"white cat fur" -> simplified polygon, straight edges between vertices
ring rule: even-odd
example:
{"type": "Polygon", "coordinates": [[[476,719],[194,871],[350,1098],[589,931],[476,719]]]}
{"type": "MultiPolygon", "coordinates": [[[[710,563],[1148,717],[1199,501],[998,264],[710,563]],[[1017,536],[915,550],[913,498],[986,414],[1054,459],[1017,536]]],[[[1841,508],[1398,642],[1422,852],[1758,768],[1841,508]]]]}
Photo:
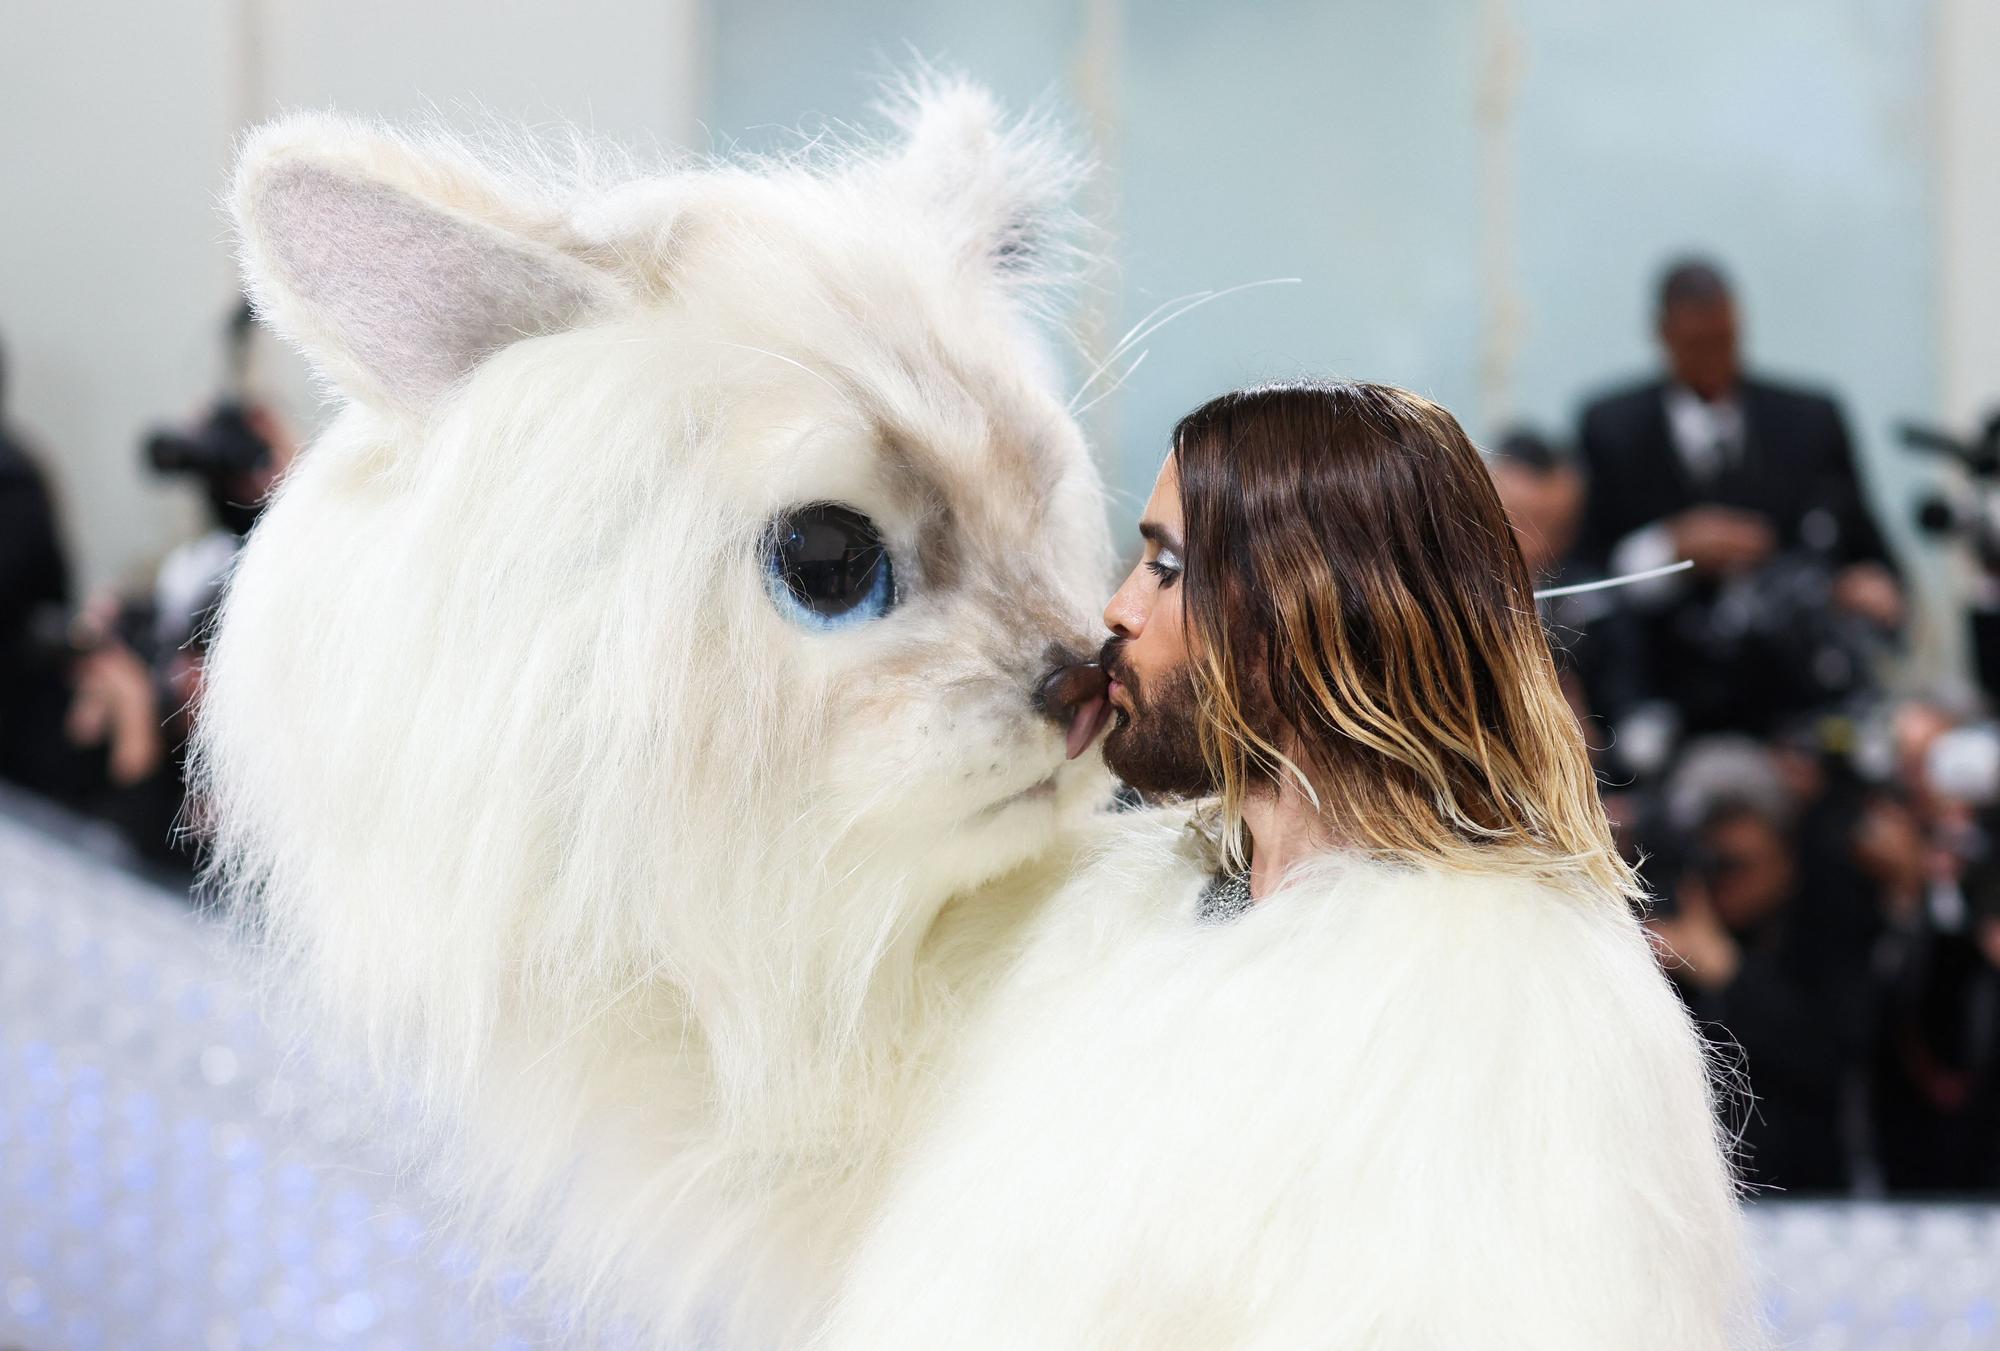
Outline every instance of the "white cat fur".
{"type": "Polygon", "coordinates": [[[568,173],[331,117],[290,117],[247,143],[232,202],[259,311],[298,343],[348,403],[291,474],[239,562],[210,666],[197,753],[227,887],[308,1024],[408,1092],[495,1250],[534,1253],[585,1311],[663,1344],[697,1326],[742,1345],[915,1346],[1722,1346],[1734,1220],[1691,1032],[1623,909],[1460,878],[1302,884],[1231,929],[1192,928],[1187,867],[1158,818],[1090,822],[1106,783],[1092,756],[1071,764],[1031,698],[1053,648],[1088,649],[1109,574],[1100,487],[1029,323],[1038,288],[1064,260],[1058,216],[1075,167],[1043,135],[1003,125],[979,90],[942,80],[902,105],[900,144],[794,162],[692,166],[658,178],[568,173]],[[888,619],[835,632],[804,631],[773,607],[757,560],[774,516],[815,500],[854,504],[885,528],[904,596],[888,619]],[[1130,838],[1050,905],[1086,827],[1130,838]],[[1597,1338],[1658,1316],[1658,1338],[1597,1338]]]}
{"type": "Polygon", "coordinates": [[[963,996],[926,954],[951,946],[938,914],[954,896],[976,926],[1007,923],[1006,875],[1036,861],[1108,788],[1095,758],[1064,763],[1062,733],[1032,703],[1054,645],[1091,651],[1110,562],[1101,487],[1029,320],[1038,287],[1065,259],[1059,210],[1076,168],[1046,136],[1002,123],[980,90],[940,80],[903,105],[900,144],[807,162],[693,166],[651,181],[552,181],[546,162],[507,171],[445,137],[411,138],[331,116],[293,116],[251,137],[231,200],[259,312],[303,349],[349,403],[289,476],[236,568],[210,667],[197,760],[219,834],[220,873],[323,1042],[365,1049],[383,1081],[413,1087],[487,1228],[528,1237],[593,1308],[664,1332],[696,1317],[782,1343],[815,1300],[871,1189],[921,1043],[963,996]],[[904,597],[888,620],[830,633],[803,630],[771,604],[759,558],[773,517],[816,500],[854,504],[886,531],[904,597]]]}

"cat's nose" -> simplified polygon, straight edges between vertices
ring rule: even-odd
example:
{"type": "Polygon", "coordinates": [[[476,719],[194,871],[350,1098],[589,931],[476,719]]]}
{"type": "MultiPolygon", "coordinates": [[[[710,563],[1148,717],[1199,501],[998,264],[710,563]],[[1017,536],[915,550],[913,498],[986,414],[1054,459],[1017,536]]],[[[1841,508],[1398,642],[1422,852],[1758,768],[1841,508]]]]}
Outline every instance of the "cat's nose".
{"type": "Polygon", "coordinates": [[[1039,684],[1035,698],[1038,709],[1066,733],[1067,758],[1074,759],[1090,746],[1109,719],[1110,707],[1106,697],[1109,682],[1100,666],[1094,660],[1076,660],[1061,652],[1054,666],[1039,684]]]}

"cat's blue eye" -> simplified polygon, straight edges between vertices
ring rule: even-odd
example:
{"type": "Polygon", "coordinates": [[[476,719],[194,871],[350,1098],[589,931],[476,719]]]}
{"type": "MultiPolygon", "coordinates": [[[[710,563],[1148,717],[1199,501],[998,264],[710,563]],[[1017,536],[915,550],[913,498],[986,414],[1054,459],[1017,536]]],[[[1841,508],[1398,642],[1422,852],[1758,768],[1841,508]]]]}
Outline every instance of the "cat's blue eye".
{"type": "Polygon", "coordinates": [[[893,563],[878,529],[865,515],[838,504],[816,503],[791,510],[774,522],[764,550],[768,589],[779,610],[797,622],[819,628],[843,627],[885,615],[897,600],[893,563]]]}

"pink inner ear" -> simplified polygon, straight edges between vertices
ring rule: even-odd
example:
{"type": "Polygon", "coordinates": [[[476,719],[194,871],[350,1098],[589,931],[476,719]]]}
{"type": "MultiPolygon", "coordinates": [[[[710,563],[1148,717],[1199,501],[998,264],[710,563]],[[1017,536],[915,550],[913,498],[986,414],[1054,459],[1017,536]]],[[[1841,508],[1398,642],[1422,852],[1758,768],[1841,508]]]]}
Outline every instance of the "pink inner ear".
{"type": "Polygon", "coordinates": [[[523,338],[570,327],[602,303],[604,285],[586,263],[449,212],[381,183],[344,176],[318,164],[283,164],[264,177],[248,222],[275,274],[264,297],[281,326],[291,330],[338,383],[358,398],[380,396],[404,408],[422,408],[489,354],[523,338]],[[368,388],[348,387],[357,376],[368,388]]]}

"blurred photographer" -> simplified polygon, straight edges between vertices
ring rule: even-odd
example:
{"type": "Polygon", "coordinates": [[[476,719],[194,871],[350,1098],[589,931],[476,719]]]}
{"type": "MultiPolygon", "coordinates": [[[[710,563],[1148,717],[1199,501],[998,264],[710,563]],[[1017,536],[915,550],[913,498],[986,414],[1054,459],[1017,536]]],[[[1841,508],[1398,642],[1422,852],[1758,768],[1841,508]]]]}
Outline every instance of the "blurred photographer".
{"type": "Polygon", "coordinates": [[[1672,709],[1686,735],[1722,729],[1763,734],[1800,709],[1840,703],[1870,685],[1873,654],[1902,625],[1906,603],[1899,575],[1857,478],[1846,420],[1830,397],[1751,376],[1742,366],[1736,299],[1717,266],[1688,259],[1665,272],[1658,293],[1657,332],[1667,367],[1665,375],[1592,402],[1583,413],[1580,446],[1589,480],[1584,549],[1610,572],[1632,572],[1688,558],[1694,571],[1635,585],[1628,600],[1646,615],[1647,660],[1657,698],[1672,709]]]}
{"type": "Polygon", "coordinates": [[[1856,838],[1856,858],[1881,885],[1885,930],[1874,957],[1878,1008],[1871,1107],[1879,1159],[1887,1188],[1902,1194],[2000,1190],[2000,848],[2000,736],[1992,725],[1965,725],[1944,707],[1913,700],[1897,710],[1898,783],[1875,803],[1856,838]]]}
{"type": "MultiPolygon", "coordinates": [[[[1644,695],[1642,651],[1636,617],[1614,589],[1547,598],[1539,603],[1545,628],[1557,655],[1561,686],[1582,727],[1595,764],[1617,778],[1629,778],[1631,770],[1656,768],[1642,744],[1645,737],[1622,725],[1622,719],[1644,695]],[[1628,758],[1636,751],[1645,764],[1634,766],[1628,758]],[[1615,740],[1606,722],[1621,729],[1615,740]]],[[[1579,549],[1587,485],[1572,458],[1533,430],[1514,427],[1484,452],[1489,472],[1537,588],[1558,587],[1600,580],[1594,561],[1579,549]]]]}
{"type": "Polygon", "coordinates": [[[250,531],[296,448],[274,408],[256,395],[251,371],[255,326],[252,307],[245,300],[232,310],[226,322],[224,378],[219,394],[191,426],[156,428],[147,438],[143,452],[146,463],[157,474],[190,478],[202,489],[208,501],[216,531],[238,541],[250,531]]]}
{"type": "Polygon", "coordinates": [[[1845,1192],[1852,1186],[1859,1143],[1853,1120],[1867,1047],[1867,934],[1852,923],[1852,899],[1801,844],[1819,831],[1782,757],[1744,738],[1715,737],[1690,745],[1667,791],[1667,826],[1648,876],[1664,893],[1647,925],[1667,950],[1662,957],[1684,1001],[1712,1038],[1737,1051],[1755,1104],[1741,1122],[1740,1168],[1747,1181],[1790,1192],[1845,1192]]]}
{"type": "Polygon", "coordinates": [[[69,742],[91,758],[95,777],[73,804],[114,824],[143,859],[182,869],[193,865],[181,754],[200,698],[207,628],[233,558],[295,450],[276,411],[254,397],[250,377],[252,315],[246,303],[233,311],[226,326],[224,382],[220,394],[192,425],[156,429],[143,445],[144,460],[155,473],[193,478],[210,503],[212,530],[170,552],[158,571],[150,594],[141,598],[97,597],[69,620],[58,640],[66,649],[72,692],[63,727],[69,742]]]}

